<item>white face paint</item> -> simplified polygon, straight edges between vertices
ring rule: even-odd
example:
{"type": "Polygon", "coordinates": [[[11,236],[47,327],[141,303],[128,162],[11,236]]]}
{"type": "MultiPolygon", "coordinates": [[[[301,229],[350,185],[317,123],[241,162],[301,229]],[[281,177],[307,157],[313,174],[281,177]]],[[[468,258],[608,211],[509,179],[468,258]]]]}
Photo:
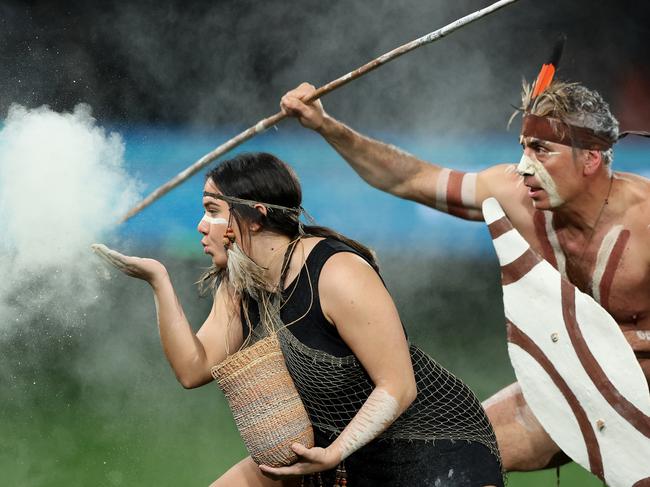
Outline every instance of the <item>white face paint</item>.
{"type": "Polygon", "coordinates": [[[223,218],[219,218],[211,217],[206,213],[202,218],[201,221],[204,221],[210,224],[226,224],[227,226],[227,220],[223,218]]]}
{"type": "MultiPolygon", "coordinates": [[[[565,202],[559,194],[555,183],[551,176],[540,161],[535,158],[531,157],[524,153],[517,167],[518,174],[522,176],[535,176],[542,188],[547,194],[549,198],[550,207],[556,207],[560,206],[565,202]]],[[[559,154],[556,152],[549,152],[548,156],[559,154]]]]}

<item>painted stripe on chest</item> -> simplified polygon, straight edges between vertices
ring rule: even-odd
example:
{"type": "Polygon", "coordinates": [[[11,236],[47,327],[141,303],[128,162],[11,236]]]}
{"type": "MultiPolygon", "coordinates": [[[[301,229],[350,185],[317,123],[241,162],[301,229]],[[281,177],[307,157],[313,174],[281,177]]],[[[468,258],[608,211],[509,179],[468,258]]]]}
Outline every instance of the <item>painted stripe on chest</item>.
{"type": "Polygon", "coordinates": [[[534,213],[533,217],[535,232],[540,243],[543,256],[554,268],[558,268],[557,260],[546,230],[546,219],[545,212],[539,210],[534,213]]]}
{"type": "Polygon", "coordinates": [[[543,212],[544,218],[545,231],[547,235],[557,263],[556,267],[562,276],[566,278],[567,277],[566,270],[566,259],[565,254],[562,248],[556,231],[553,224],[553,214],[550,212],[543,212]]]}
{"type": "Polygon", "coordinates": [[[596,265],[592,279],[592,289],[594,298],[604,307],[608,308],[610,292],[613,279],[622,258],[623,252],[626,246],[630,236],[629,230],[623,230],[621,225],[612,228],[604,238],[597,256],[596,265]]]}
{"type": "MultiPolygon", "coordinates": [[[[591,278],[591,294],[597,302],[607,309],[612,282],[621,260],[623,252],[630,236],[629,230],[624,230],[622,225],[614,225],[603,239],[598,251],[591,278]]],[[[560,272],[563,277],[567,278],[566,271],[566,257],[558,238],[557,233],[553,225],[553,216],[551,212],[537,211],[533,217],[536,235],[539,241],[544,258],[560,272]]]]}

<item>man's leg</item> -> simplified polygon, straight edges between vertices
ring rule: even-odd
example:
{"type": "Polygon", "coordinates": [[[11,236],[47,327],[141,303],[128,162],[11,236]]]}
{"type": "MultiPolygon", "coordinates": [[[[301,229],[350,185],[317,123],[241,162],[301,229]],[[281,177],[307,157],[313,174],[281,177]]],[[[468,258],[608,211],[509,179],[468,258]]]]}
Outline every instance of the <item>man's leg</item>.
{"type": "Polygon", "coordinates": [[[558,464],[566,463],[568,459],[545,431],[526,403],[518,383],[514,383],[498,392],[482,403],[495,431],[504,469],[508,471],[529,471],[552,467],[558,464]]]}

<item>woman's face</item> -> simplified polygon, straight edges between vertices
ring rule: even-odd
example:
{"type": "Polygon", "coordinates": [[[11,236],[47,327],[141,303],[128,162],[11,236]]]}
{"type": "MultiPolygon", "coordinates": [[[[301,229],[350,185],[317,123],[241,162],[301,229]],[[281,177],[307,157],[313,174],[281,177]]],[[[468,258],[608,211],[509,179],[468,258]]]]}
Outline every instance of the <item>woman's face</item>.
{"type": "MultiPolygon", "coordinates": [[[[227,265],[227,255],[223,241],[226,231],[230,214],[228,202],[209,196],[204,195],[202,200],[205,213],[198,225],[198,230],[202,235],[201,244],[203,245],[205,253],[211,256],[213,264],[218,267],[223,268],[227,265]]],[[[212,180],[208,179],[204,186],[204,192],[219,194],[221,193],[212,180]]],[[[238,240],[240,236],[234,217],[231,224],[238,240]]]]}

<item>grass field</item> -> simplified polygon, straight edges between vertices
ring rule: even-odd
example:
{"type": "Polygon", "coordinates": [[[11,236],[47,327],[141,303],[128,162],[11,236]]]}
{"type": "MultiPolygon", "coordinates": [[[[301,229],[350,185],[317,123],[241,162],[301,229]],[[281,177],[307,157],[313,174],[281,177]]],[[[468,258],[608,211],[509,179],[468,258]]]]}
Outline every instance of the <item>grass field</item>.
{"type": "MultiPolygon", "coordinates": [[[[214,383],[188,392],[178,385],[161,352],[150,292],[145,284],[116,275],[104,283],[95,304],[74,314],[73,324],[50,319],[47,311],[4,330],[0,360],[2,395],[0,402],[0,485],[14,487],[73,486],[205,486],[246,454],[224,399],[214,383]]],[[[482,399],[514,379],[507,360],[496,264],[429,259],[423,261],[394,257],[384,259],[385,276],[399,306],[411,339],[469,384],[482,399]]],[[[192,284],[203,263],[173,259],[170,270],[191,323],[199,324],[209,308],[209,300],[198,298],[192,284]]],[[[509,475],[509,487],[555,486],[555,471],[509,475]]],[[[562,486],[601,486],[599,481],[576,465],[562,467],[562,486]]]]}

